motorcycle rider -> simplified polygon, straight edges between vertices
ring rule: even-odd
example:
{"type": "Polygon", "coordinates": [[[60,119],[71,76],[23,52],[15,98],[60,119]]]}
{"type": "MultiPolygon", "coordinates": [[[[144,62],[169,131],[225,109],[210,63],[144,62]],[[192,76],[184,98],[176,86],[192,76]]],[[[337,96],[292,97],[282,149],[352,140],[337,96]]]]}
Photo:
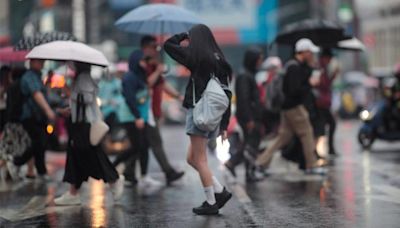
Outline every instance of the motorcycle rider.
{"type": "Polygon", "coordinates": [[[389,129],[387,130],[394,129],[400,129],[400,63],[396,65],[394,73],[396,80],[395,84],[392,87],[385,89],[384,93],[387,100],[387,112],[385,123],[389,129]]]}

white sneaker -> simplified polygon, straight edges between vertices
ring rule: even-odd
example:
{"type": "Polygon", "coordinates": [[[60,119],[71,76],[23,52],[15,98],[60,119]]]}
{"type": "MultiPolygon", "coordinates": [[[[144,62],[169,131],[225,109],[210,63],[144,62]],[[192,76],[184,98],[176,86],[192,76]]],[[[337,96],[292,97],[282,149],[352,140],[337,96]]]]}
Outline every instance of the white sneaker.
{"type": "Polygon", "coordinates": [[[42,182],[46,183],[47,182],[51,182],[51,177],[49,175],[45,174],[46,175],[39,175],[38,178],[39,181],[42,182]]]}
{"type": "Polygon", "coordinates": [[[65,206],[80,205],[81,203],[80,195],[79,194],[73,195],[68,191],[62,195],[54,200],[55,205],[58,206],[65,206]]]}
{"type": "Polygon", "coordinates": [[[153,187],[159,187],[163,186],[163,183],[157,180],[156,180],[149,176],[144,176],[146,177],[142,178],[142,181],[147,185],[153,187]]]}
{"type": "Polygon", "coordinates": [[[123,175],[120,175],[118,180],[114,183],[111,185],[110,185],[114,200],[116,201],[120,200],[120,199],[122,195],[124,190],[124,186],[125,178],[123,175]]]}
{"type": "Polygon", "coordinates": [[[7,168],[11,177],[14,181],[19,180],[19,167],[14,164],[13,161],[7,161],[7,168]]]}
{"type": "Polygon", "coordinates": [[[160,181],[155,180],[150,177],[143,177],[145,178],[141,178],[138,182],[138,193],[141,195],[148,196],[154,194],[160,190],[163,185],[160,181]]]}

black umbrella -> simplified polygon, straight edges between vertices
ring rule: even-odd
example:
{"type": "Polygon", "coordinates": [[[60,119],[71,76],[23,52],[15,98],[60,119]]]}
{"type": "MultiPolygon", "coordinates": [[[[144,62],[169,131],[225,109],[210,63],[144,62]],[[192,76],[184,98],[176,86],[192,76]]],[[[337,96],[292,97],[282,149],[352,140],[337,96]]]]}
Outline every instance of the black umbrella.
{"type": "Polygon", "coordinates": [[[21,50],[30,50],[34,48],[36,46],[54,41],[77,41],[76,37],[75,37],[71,34],[66,32],[62,32],[55,31],[51,32],[50,32],[33,35],[34,36],[25,37],[18,41],[16,45],[15,44],[14,49],[18,51],[21,50]]]}
{"type": "Polygon", "coordinates": [[[337,23],[332,21],[311,19],[308,19],[286,25],[278,35],[275,40],[277,43],[284,44],[294,45],[296,41],[302,38],[307,38],[313,41],[316,45],[321,46],[335,46],[338,42],[342,40],[349,39],[349,37],[345,35],[344,29],[341,25],[337,23]]]}

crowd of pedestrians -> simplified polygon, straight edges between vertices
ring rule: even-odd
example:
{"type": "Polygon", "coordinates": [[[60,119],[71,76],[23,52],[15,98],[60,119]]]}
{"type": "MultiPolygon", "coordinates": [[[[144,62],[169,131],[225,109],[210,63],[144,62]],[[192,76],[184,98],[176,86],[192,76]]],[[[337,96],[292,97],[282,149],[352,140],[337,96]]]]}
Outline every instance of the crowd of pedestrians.
{"type": "MultiPolygon", "coordinates": [[[[48,102],[47,89],[41,78],[44,60],[30,58],[28,70],[3,66],[1,70],[0,103],[2,137],[0,159],[2,178],[6,180],[8,171],[12,179],[17,180],[21,175],[18,168],[27,163],[28,169],[24,176],[28,179],[49,180],[45,160],[49,124],[55,123],[57,117],[65,118],[69,138],[67,146],[66,166],[63,181],[70,185],[69,190],[54,200],[55,205],[76,205],[81,203],[79,192],[81,185],[91,177],[109,183],[115,200],[120,200],[125,185],[137,185],[141,193],[164,185],[148,174],[149,154],[150,148],[164,173],[167,186],[183,177],[184,173],[171,165],[160,132],[162,96],[164,92],[182,102],[187,111],[185,131],[190,140],[186,162],[198,172],[205,194],[205,201],[198,207],[193,208],[193,213],[202,215],[215,214],[227,203],[232,196],[211,171],[207,162],[207,141],[220,136],[222,140],[228,139],[228,125],[231,118],[236,117],[243,136],[231,158],[224,164],[228,171],[236,177],[236,167],[244,161],[247,181],[258,181],[265,177],[275,152],[281,149],[284,156],[299,163],[306,175],[324,175],[327,170],[323,167],[327,162],[316,152],[316,145],[320,136],[328,129],[329,154],[335,155],[334,140],[335,120],[330,110],[332,95],[332,82],[340,71],[329,66],[334,54],[329,50],[322,50],[319,61],[313,58],[321,50],[308,39],[300,39],[295,45],[294,57],[283,65],[278,57],[265,57],[262,50],[254,47],[247,50],[244,55],[242,71],[235,77],[229,64],[209,28],[204,25],[196,25],[188,32],[174,35],[164,42],[164,51],[177,62],[190,70],[191,74],[185,93],[181,94],[164,79],[166,66],[162,63],[157,40],[154,36],[144,36],[141,40],[139,49],[132,52],[128,61],[128,70],[117,77],[107,78],[99,87],[91,75],[91,65],[80,62],[67,62],[73,73],[71,83],[66,91],[69,105],[53,107],[48,102]],[[92,143],[93,127],[105,118],[111,128],[117,125],[126,131],[131,145],[111,161],[98,143],[92,143]],[[229,101],[217,118],[217,124],[211,129],[199,125],[197,104],[204,98],[203,94],[212,89],[210,85],[213,80],[217,82],[229,101]],[[109,101],[118,114],[112,115],[113,111],[98,105],[97,96],[109,101]],[[12,150],[8,149],[7,140],[18,141],[12,150]],[[269,143],[266,149],[259,146],[266,136],[269,143]],[[236,98],[235,108],[231,108],[230,100],[234,94],[236,98]],[[136,173],[136,164],[140,164],[140,172],[136,173]],[[125,170],[118,174],[119,167],[125,170]],[[315,73],[316,66],[321,70],[315,73]],[[235,111],[231,117],[231,109],[235,111]],[[230,88],[233,81],[235,86],[230,88]]],[[[210,107],[220,105],[208,100],[210,107]]]]}

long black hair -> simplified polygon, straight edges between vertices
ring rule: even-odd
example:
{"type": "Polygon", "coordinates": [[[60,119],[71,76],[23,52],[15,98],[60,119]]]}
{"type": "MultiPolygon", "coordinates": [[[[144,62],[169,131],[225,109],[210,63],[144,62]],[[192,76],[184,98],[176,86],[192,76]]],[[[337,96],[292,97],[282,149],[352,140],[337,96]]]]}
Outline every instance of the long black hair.
{"type": "Polygon", "coordinates": [[[194,64],[199,63],[205,60],[210,61],[210,63],[216,67],[217,61],[211,61],[215,59],[218,60],[224,70],[229,78],[230,79],[232,74],[232,70],[230,65],[226,60],[224,55],[217,43],[209,27],[203,24],[199,24],[192,27],[189,31],[189,44],[188,48],[190,53],[189,62],[194,65],[194,64]]]}

